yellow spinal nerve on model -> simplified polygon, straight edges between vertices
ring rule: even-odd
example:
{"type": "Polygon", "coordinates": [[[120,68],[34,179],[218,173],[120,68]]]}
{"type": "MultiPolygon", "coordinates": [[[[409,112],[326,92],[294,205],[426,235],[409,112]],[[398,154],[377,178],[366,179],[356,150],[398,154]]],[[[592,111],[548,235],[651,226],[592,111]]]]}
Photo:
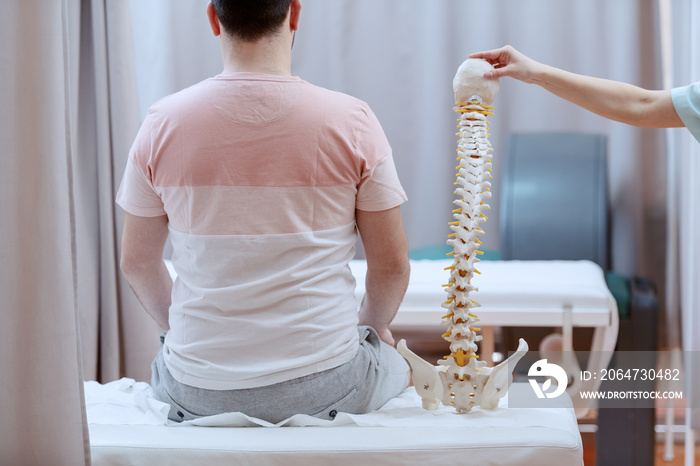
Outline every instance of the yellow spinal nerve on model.
{"type": "Polygon", "coordinates": [[[486,362],[479,361],[477,342],[482,339],[475,309],[480,306],[472,294],[479,290],[471,284],[474,274],[481,273],[474,267],[479,260],[481,242],[478,237],[484,233],[480,225],[488,219],[483,212],[490,208],[485,201],[491,197],[490,188],[492,149],[489,139],[487,115],[493,115],[493,104],[499,85],[498,80],[487,80],[482,75],[493,67],[481,59],[467,59],[459,68],[453,82],[456,104],[455,111],[460,114],[459,123],[458,166],[453,215],[454,221],[450,223],[451,232],[447,242],[454,250],[449,254],[454,260],[452,265],[446,268],[450,273],[449,281],[444,285],[448,298],[441,306],[447,310],[441,322],[449,327],[443,336],[450,343],[450,353],[435,366],[423,360],[409,350],[404,340],[399,341],[398,350],[407,359],[413,370],[413,381],[425,409],[436,409],[440,403],[453,407],[460,413],[468,412],[475,406],[492,410],[498,406],[498,400],[505,395],[512,380],[512,371],[516,363],[527,351],[527,344],[521,338],[518,350],[509,358],[496,367],[487,367],[486,362]]]}

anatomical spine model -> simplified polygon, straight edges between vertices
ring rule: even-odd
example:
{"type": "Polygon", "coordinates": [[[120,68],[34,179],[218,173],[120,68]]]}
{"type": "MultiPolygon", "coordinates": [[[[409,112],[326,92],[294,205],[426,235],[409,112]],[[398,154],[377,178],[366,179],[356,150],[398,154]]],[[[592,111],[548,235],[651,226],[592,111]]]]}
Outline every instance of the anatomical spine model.
{"type": "Polygon", "coordinates": [[[498,80],[487,80],[482,75],[493,68],[488,62],[478,59],[467,59],[459,68],[453,82],[456,104],[455,111],[460,113],[457,176],[453,215],[454,221],[449,224],[453,232],[447,242],[454,250],[447,255],[453,256],[455,262],[445,270],[450,270],[450,278],[445,287],[447,299],[441,306],[448,311],[441,322],[449,328],[442,338],[450,342],[450,354],[434,366],[420,358],[408,349],[404,340],[399,341],[398,352],[407,359],[413,370],[413,381],[425,409],[436,409],[440,403],[454,407],[460,413],[469,412],[474,405],[490,410],[498,407],[498,400],[505,395],[512,380],[512,371],[516,363],[528,351],[527,343],[521,339],[516,353],[496,367],[487,367],[485,362],[478,360],[477,344],[482,338],[476,325],[479,320],[474,309],[480,306],[471,294],[479,290],[470,283],[475,273],[481,273],[474,267],[479,260],[481,241],[477,238],[484,233],[479,225],[488,219],[482,212],[490,208],[485,201],[491,197],[490,188],[492,149],[489,140],[487,115],[493,115],[492,105],[499,87],[498,80]]]}

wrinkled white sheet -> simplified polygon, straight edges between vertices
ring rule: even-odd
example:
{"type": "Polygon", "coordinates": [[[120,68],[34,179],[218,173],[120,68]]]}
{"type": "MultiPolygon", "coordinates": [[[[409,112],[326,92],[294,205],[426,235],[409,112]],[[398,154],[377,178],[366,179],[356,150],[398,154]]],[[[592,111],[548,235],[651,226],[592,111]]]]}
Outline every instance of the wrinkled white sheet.
{"type": "Polygon", "coordinates": [[[167,417],[170,406],[155,399],[151,386],[144,382],[140,382],[127,378],[123,378],[103,385],[95,381],[86,381],[84,385],[88,424],[135,425],[164,425],[168,422],[167,417]]]}

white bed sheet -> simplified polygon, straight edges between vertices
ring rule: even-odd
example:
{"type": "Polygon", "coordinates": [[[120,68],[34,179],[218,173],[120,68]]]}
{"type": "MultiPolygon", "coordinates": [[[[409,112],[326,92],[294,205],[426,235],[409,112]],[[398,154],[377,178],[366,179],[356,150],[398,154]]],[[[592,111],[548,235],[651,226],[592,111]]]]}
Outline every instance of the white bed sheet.
{"type": "MultiPolygon", "coordinates": [[[[411,388],[376,412],[363,415],[339,414],[334,421],[319,420],[305,416],[296,416],[275,426],[259,421],[268,427],[222,427],[229,425],[251,426],[258,422],[239,413],[207,417],[191,423],[166,425],[157,401],[152,399],[147,383],[140,385],[127,378],[102,386],[93,382],[86,383],[86,395],[93,465],[142,465],[151,464],[185,465],[198,464],[217,465],[222,464],[287,465],[332,464],[336,466],[362,464],[435,464],[439,461],[457,461],[461,464],[508,465],[582,465],[582,444],[571,402],[568,398],[562,396],[559,408],[506,408],[507,398],[503,398],[501,407],[493,411],[475,409],[471,414],[461,415],[444,406],[433,412],[423,410],[416,392],[411,388]],[[110,420],[110,411],[119,413],[110,420]]],[[[528,384],[514,384],[510,390],[531,390],[528,384]]]]}

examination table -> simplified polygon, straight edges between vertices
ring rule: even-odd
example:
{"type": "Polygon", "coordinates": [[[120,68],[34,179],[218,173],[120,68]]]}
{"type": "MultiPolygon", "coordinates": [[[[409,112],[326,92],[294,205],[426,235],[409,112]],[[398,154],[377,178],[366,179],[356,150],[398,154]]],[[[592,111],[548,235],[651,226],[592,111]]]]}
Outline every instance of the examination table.
{"type": "MultiPolygon", "coordinates": [[[[109,398],[88,402],[88,414],[93,465],[208,464],[294,465],[323,464],[345,465],[366,464],[426,465],[444,461],[474,464],[511,465],[582,465],[582,446],[571,398],[566,394],[559,398],[559,407],[537,408],[507,407],[508,397],[501,400],[501,407],[493,411],[477,409],[468,414],[456,414],[452,408],[442,406],[435,412],[424,411],[414,389],[410,388],[377,412],[363,415],[340,414],[331,422],[297,415],[280,426],[252,427],[261,424],[239,414],[221,418],[213,417],[179,425],[166,425],[165,417],[144,426],[143,412],[157,402],[139,395],[134,421],[125,420],[127,409],[123,407],[96,420],[102,406],[116,406],[109,398]]],[[[588,261],[496,261],[479,263],[481,273],[474,283],[481,289],[474,296],[482,305],[478,312],[483,325],[563,326],[566,339],[574,326],[595,326],[594,348],[602,351],[614,348],[618,325],[616,306],[607,288],[600,268],[588,261]]],[[[444,294],[441,285],[446,275],[442,269],[451,261],[412,261],[412,273],[409,288],[393,324],[397,327],[439,332],[444,294]]],[[[363,294],[366,263],[354,260],[350,266],[358,283],[356,295],[360,300],[363,294]]],[[[509,393],[532,388],[526,383],[514,383],[509,393]]],[[[607,365],[608,360],[589,361],[589,365],[607,365]]]]}
{"type": "MultiPolygon", "coordinates": [[[[167,409],[159,410],[154,399],[145,404],[143,391],[135,390],[133,381],[122,379],[106,386],[86,386],[92,465],[99,466],[166,464],[170,466],[211,465],[334,465],[426,465],[443,463],[522,466],[541,465],[582,465],[582,445],[570,399],[565,395],[559,398],[557,408],[501,408],[491,411],[475,408],[471,414],[456,414],[452,408],[442,406],[435,411],[425,411],[420,406],[420,399],[412,387],[376,412],[363,415],[338,414],[332,422],[298,415],[277,426],[255,427],[258,423],[240,414],[213,416],[177,425],[164,425],[167,409]],[[118,385],[116,391],[103,390],[114,384],[118,385]]],[[[528,384],[514,384],[510,390],[532,390],[528,384]]],[[[508,404],[505,397],[500,405],[508,404]]]]}

